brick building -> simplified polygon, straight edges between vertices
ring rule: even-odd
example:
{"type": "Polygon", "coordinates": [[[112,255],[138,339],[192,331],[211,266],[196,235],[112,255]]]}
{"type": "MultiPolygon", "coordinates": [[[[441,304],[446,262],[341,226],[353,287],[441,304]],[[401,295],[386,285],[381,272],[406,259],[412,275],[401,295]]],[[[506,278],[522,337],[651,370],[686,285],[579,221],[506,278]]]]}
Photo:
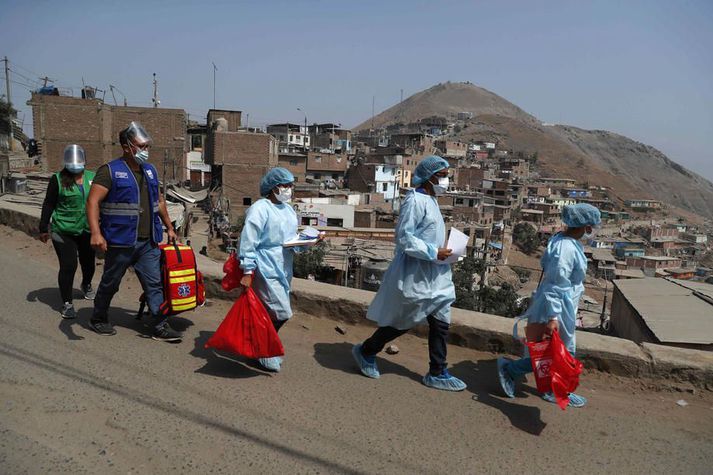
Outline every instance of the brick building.
{"type": "Polygon", "coordinates": [[[349,165],[349,160],[345,154],[326,153],[312,152],[308,152],[307,156],[306,171],[306,177],[317,181],[334,180],[337,182],[343,182],[346,171],[349,165]]]}
{"type": "Polygon", "coordinates": [[[447,140],[444,139],[435,141],[435,145],[443,157],[459,159],[463,159],[467,157],[468,148],[467,144],[459,141],[447,140]]]}
{"type": "Polygon", "coordinates": [[[42,167],[44,171],[53,171],[61,168],[64,148],[69,144],[76,143],[84,148],[87,160],[87,168],[95,170],[101,165],[123,154],[118,139],[119,132],[132,121],[139,121],[153,139],[150,155],[150,161],[157,169],[160,175],[164,177],[164,162],[166,158],[166,178],[172,181],[181,180],[184,175],[183,166],[187,149],[186,130],[186,112],[180,109],[174,109],[109,105],[98,99],[85,99],[74,97],[45,95],[33,93],[28,103],[33,109],[33,136],[40,144],[42,156],[42,167]]]}
{"type": "Polygon", "coordinates": [[[295,182],[300,183],[305,182],[307,169],[307,155],[298,153],[280,153],[278,157],[278,166],[288,169],[295,177],[295,182]]]}
{"type": "Polygon", "coordinates": [[[244,214],[245,210],[261,197],[259,191],[259,182],[266,172],[278,164],[278,150],[277,141],[273,136],[264,133],[212,131],[209,142],[211,143],[210,152],[206,154],[206,162],[212,166],[214,173],[219,176],[222,184],[223,197],[227,199],[227,203],[231,219],[244,214]]]}
{"type": "Polygon", "coordinates": [[[492,177],[491,171],[485,168],[473,167],[459,167],[457,176],[455,180],[455,184],[458,189],[467,190],[475,190],[480,187],[484,179],[492,177]]]}
{"type": "Polygon", "coordinates": [[[242,113],[241,111],[214,109],[209,109],[207,116],[207,123],[209,127],[214,126],[214,125],[218,119],[225,119],[225,124],[227,127],[225,131],[232,132],[236,132],[240,129],[242,113]]]}

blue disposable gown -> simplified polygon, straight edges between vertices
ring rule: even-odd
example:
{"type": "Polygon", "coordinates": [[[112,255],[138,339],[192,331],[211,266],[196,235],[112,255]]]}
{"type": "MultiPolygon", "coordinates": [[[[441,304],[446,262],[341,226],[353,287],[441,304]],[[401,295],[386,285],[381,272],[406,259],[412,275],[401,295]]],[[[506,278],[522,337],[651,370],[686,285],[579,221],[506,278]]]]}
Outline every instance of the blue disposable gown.
{"type": "Polygon", "coordinates": [[[269,199],[260,199],[247,210],[244,226],[241,235],[239,250],[240,266],[244,271],[253,271],[253,288],[273,320],[288,320],[292,315],[290,300],[290,288],[293,272],[293,254],[296,248],[283,248],[282,243],[296,236],[298,223],[296,213],[290,205],[285,203],[273,204],[269,199]]]}
{"type": "Polygon", "coordinates": [[[385,273],[380,287],[368,310],[367,318],[377,323],[380,327],[387,326],[402,330],[407,330],[423,322],[430,315],[443,322],[450,323],[450,307],[455,299],[455,290],[453,285],[450,265],[437,264],[437,250],[445,244],[445,225],[436,198],[412,190],[406,196],[400,208],[400,215],[396,231],[396,242],[395,257],[385,273]]]}
{"type": "Polygon", "coordinates": [[[547,323],[551,317],[557,317],[559,321],[559,329],[561,338],[570,353],[574,354],[576,347],[576,338],[575,333],[577,312],[580,299],[584,292],[584,283],[587,267],[587,262],[582,245],[576,240],[559,233],[550,239],[541,260],[541,264],[544,272],[541,282],[525,315],[530,323],[547,323]]]}

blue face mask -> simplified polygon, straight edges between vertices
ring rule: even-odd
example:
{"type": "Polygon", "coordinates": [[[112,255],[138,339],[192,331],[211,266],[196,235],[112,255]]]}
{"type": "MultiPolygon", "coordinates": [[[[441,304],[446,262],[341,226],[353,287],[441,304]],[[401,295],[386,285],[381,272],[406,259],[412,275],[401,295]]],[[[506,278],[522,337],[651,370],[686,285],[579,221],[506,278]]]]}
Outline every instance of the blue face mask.
{"type": "Polygon", "coordinates": [[[149,154],[148,150],[142,150],[134,154],[134,157],[138,164],[144,164],[149,158],[149,154]]]}
{"type": "Polygon", "coordinates": [[[80,165],[67,165],[66,164],[65,169],[72,174],[78,174],[83,172],[84,170],[84,166],[80,165]]]}

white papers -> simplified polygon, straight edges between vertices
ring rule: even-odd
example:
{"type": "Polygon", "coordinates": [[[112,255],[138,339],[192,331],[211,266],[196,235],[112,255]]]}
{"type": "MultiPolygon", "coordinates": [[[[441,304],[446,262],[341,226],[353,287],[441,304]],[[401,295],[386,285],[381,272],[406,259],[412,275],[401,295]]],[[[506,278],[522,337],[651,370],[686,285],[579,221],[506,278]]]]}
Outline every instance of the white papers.
{"type": "Polygon", "coordinates": [[[446,248],[452,250],[452,254],[444,260],[438,260],[437,263],[442,264],[452,264],[461,260],[466,253],[466,248],[470,237],[457,229],[452,227],[450,230],[448,242],[446,248]]]}
{"type": "Polygon", "coordinates": [[[311,246],[317,244],[319,241],[319,237],[325,234],[325,233],[311,227],[307,227],[300,232],[295,236],[284,243],[283,242],[283,247],[311,246]]]}
{"type": "Polygon", "coordinates": [[[318,243],[318,238],[310,239],[303,239],[299,235],[283,243],[283,247],[288,247],[309,246],[314,245],[318,243]]]}

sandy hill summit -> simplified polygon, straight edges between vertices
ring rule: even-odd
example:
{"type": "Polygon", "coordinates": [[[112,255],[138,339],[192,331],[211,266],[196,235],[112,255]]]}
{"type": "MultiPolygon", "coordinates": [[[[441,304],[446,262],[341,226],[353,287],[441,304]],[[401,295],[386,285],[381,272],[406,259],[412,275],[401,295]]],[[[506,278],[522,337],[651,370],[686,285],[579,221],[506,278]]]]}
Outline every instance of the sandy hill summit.
{"type": "MultiPolygon", "coordinates": [[[[373,117],[373,128],[379,128],[401,124],[408,124],[433,116],[452,118],[463,112],[472,113],[472,118],[466,119],[452,137],[463,141],[478,140],[497,141],[498,147],[531,154],[538,151],[537,165],[541,176],[574,178],[588,184],[610,187],[613,198],[621,200],[637,198],[659,200],[677,208],[709,219],[713,218],[713,183],[671,160],[659,150],[615,133],[599,130],[586,130],[566,125],[547,125],[510,102],[487,90],[470,83],[458,83],[446,82],[417,93],[373,117]]],[[[360,130],[372,128],[372,118],[354,128],[360,130]]]]}

